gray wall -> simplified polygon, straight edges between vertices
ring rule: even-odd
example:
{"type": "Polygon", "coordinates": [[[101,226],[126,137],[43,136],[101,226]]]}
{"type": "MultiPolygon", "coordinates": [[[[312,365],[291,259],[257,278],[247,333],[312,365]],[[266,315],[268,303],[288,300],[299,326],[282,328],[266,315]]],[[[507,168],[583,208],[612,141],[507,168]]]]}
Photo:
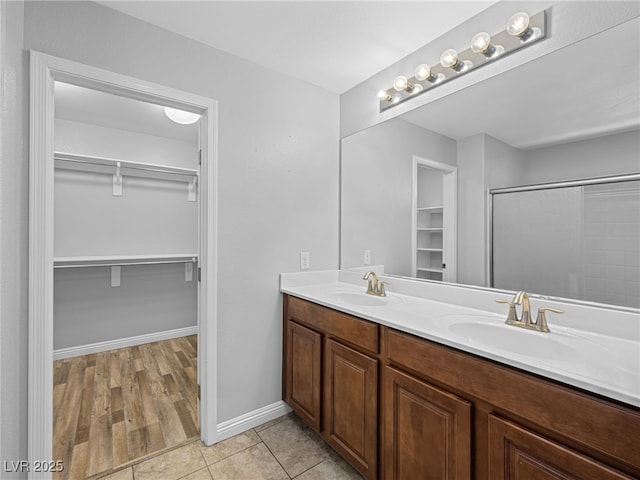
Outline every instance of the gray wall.
{"type": "Polygon", "coordinates": [[[458,242],[458,263],[457,282],[464,284],[485,285],[486,231],[486,210],[485,161],[484,152],[486,135],[481,134],[457,141],[458,191],[458,212],[457,222],[458,230],[457,234],[458,242]]]}
{"type": "Polygon", "coordinates": [[[640,172],[640,130],[595,138],[559,145],[523,151],[524,162],[522,176],[523,184],[530,184],[624,174],[640,172]]]}
{"type": "Polygon", "coordinates": [[[523,152],[508,145],[486,134],[478,134],[457,141],[458,183],[458,283],[487,286],[487,264],[488,241],[487,222],[488,218],[487,203],[487,193],[489,189],[517,185],[521,185],[523,180],[523,152]]]}
{"type": "Polygon", "coordinates": [[[23,28],[23,4],[19,2],[2,2],[0,4],[0,60],[2,67],[2,81],[0,117],[0,323],[0,460],[22,460],[27,458],[27,313],[28,298],[27,257],[28,233],[28,118],[27,113],[28,71],[26,57],[22,50],[23,28]]]}
{"type": "Polygon", "coordinates": [[[54,273],[54,349],[60,349],[195,326],[197,322],[197,292],[195,280],[186,281],[184,264],[121,266],[121,286],[111,288],[109,267],[94,267],[57,269],[54,273]]]}
{"type": "Polygon", "coordinates": [[[219,100],[219,208],[218,339],[218,405],[218,422],[222,422],[278,401],[281,397],[281,301],[278,289],[279,272],[299,270],[299,251],[311,251],[312,269],[338,268],[338,200],[339,104],[337,95],[89,2],[28,2],[24,4],[24,44],[22,37],[22,3],[2,2],[3,67],[17,69],[5,85],[15,106],[3,116],[3,134],[11,134],[11,142],[2,145],[2,379],[10,388],[2,388],[2,459],[26,459],[27,276],[27,196],[28,178],[26,146],[27,91],[26,56],[20,48],[36,50],[219,100]]]}
{"type": "MultiPolygon", "coordinates": [[[[112,175],[73,170],[56,169],[54,192],[54,256],[70,257],[103,255],[164,254],[198,253],[198,204],[187,200],[187,183],[123,175],[123,196],[112,196],[112,175]]],[[[54,350],[160,332],[197,325],[197,285],[195,280],[185,281],[184,264],[147,266],[125,266],[121,268],[121,282],[119,287],[111,287],[111,269],[106,267],[54,270],[54,350]]],[[[60,119],[55,119],[55,151],[195,168],[198,161],[198,144],[168,138],[60,119]]]]}

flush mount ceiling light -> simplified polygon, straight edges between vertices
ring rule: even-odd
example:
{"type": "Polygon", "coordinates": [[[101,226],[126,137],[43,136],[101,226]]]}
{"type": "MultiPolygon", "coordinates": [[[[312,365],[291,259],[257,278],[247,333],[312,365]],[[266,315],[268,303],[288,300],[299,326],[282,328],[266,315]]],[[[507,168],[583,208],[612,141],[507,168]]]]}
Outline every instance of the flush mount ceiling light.
{"type": "Polygon", "coordinates": [[[169,107],[164,107],[164,111],[167,117],[174,122],[179,124],[186,125],[190,125],[196,122],[200,119],[200,115],[182,110],[169,107]]]}
{"type": "Polygon", "coordinates": [[[443,52],[440,58],[440,62],[431,66],[425,63],[416,66],[413,77],[400,75],[395,78],[392,87],[378,92],[379,106],[381,112],[404,101],[417,96],[439,85],[488,63],[497,60],[505,55],[543,39],[546,35],[546,10],[531,16],[524,12],[518,12],[509,18],[506,29],[494,35],[483,31],[473,35],[469,48],[463,51],[459,52],[454,49],[448,49],[443,52]]]}

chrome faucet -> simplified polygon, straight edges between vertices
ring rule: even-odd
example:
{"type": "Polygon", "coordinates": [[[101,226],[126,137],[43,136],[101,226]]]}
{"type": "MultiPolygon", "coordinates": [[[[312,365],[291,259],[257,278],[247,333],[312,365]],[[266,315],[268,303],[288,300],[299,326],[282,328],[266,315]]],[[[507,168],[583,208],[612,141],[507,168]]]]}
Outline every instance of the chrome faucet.
{"type": "Polygon", "coordinates": [[[368,281],[367,289],[366,293],[371,295],[380,296],[386,296],[385,286],[388,282],[383,281],[378,278],[374,271],[369,271],[364,274],[363,279],[368,281]]]}
{"type": "Polygon", "coordinates": [[[507,317],[506,324],[542,332],[550,332],[546,319],[546,312],[549,311],[557,313],[564,313],[561,310],[549,307],[539,307],[538,314],[535,323],[531,321],[531,314],[529,297],[527,293],[523,291],[517,292],[512,301],[504,300],[496,300],[496,302],[510,305],[507,317]],[[516,305],[521,305],[522,309],[521,318],[518,318],[516,305]]]}

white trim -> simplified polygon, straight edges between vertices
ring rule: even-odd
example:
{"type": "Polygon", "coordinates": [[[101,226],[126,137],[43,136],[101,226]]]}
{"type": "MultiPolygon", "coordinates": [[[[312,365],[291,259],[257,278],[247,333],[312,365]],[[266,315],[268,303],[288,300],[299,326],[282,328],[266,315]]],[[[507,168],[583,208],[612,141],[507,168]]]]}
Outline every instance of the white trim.
{"type": "Polygon", "coordinates": [[[84,345],[77,346],[58,349],[53,351],[53,361],[67,358],[112,350],[139,345],[197,334],[198,330],[198,326],[191,326],[170,330],[111,340],[84,345]]]}
{"type": "MultiPolygon", "coordinates": [[[[41,56],[32,54],[30,68],[30,148],[29,181],[29,304],[28,425],[27,443],[29,464],[33,465],[35,461],[52,458],[53,414],[53,389],[51,380],[53,373],[53,176],[53,132],[54,98],[52,74],[48,62],[41,56]]],[[[50,475],[30,471],[27,478],[46,478],[50,475]]]]}
{"type": "MultiPolygon", "coordinates": [[[[207,445],[217,441],[217,360],[216,356],[217,304],[216,278],[217,268],[217,139],[218,103],[212,99],[133,78],[31,50],[30,71],[30,112],[29,253],[29,353],[28,376],[28,460],[32,463],[39,460],[52,458],[53,446],[53,360],[53,253],[54,81],[58,80],[105,92],[194,112],[201,115],[200,135],[202,154],[200,209],[200,260],[201,278],[198,297],[199,353],[198,360],[198,373],[201,380],[200,425],[202,439],[207,445]]],[[[28,478],[49,478],[48,474],[29,472],[28,478]]]]}
{"type": "Polygon", "coordinates": [[[457,181],[457,167],[444,174],[443,181],[443,263],[447,264],[443,272],[443,282],[457,283],[457,181]]]}
{"type": "Polygon", "coordinates": [[[218,441],[228,438],[263,424],[274,419],[278,418],[291,412],[291,408],[283,401],[279,401],[274,403],[221,423],[217,425],[217,432],[219,437],[218,441]]]}

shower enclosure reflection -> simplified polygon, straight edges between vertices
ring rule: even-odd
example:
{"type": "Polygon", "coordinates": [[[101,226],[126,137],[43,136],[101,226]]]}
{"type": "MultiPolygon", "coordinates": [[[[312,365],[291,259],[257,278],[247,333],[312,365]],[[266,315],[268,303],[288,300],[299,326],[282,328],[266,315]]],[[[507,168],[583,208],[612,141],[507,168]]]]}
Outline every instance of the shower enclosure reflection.
{"type": "Polygon", "coordinates": [[[640,180],[612,181],[607,178],[588,183],[550,184],[533,188],[502,189],[491,192],[492,216],[491,287],[531,291],[539,294],[594,301],[601,303],[640,308],[640,180]],[[515,218],[523,221],[514,223],[515,218]]]}

